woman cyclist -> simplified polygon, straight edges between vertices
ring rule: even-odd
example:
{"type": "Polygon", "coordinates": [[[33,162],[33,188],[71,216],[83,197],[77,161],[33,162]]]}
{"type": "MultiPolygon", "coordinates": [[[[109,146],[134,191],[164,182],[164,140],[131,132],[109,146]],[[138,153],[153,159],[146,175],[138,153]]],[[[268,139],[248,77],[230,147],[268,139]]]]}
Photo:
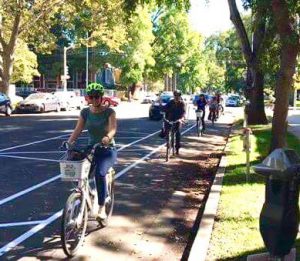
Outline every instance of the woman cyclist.
{"type": "Polygon", "coordinates": [[[201,111],[203,112],[202,115],[201,119],[203,128],[203,132],[205,129],[205,120],[204,122],[205,114],[205,109],[207,102],[205,98],[204,94],[202,94],[198,97],[200,98],[197,100],[195,105],[197,106],[197,111],[201,111]]]}
{"type": "Polygon", "coordinates": [[[87,96],[90,106],[81,110],[79,119],[75,128],[68,141],[69,144],[73,144],[86,126],[89,136],[89,147],[99,143],[104,147],[98,147],[95,153],[96,170],[95,175],[96,184],[98,195],[98,203],[99,207],[98,218],[102,219],[106,219],[105,202],[107,191],[106,175],[109,169],[112,167],[116,160],[117,156],[117,152],[115,148],[114,136],[115,136],[117,127],[115,111],[111,108],[107,107],[102,104],[102,98],[104,94],[104,89],[102,85],[97,83],[92,83],[87,86],[86,91],[87,96]]]}

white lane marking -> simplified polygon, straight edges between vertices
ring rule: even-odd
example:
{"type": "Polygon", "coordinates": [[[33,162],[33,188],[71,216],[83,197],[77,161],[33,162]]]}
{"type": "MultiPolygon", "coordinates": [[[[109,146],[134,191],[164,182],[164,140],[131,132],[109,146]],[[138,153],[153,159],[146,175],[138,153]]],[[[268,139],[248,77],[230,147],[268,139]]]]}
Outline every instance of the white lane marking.
{"type": "MultiPolygon", "coordinates": [[[[51,140],[59,139],[63,137],[68,136],[72,133],[70,131],[70,133],[62,135],[61,135],[54,137],[46,139],[33,142],[25,144],[15,146],[3,149],[0,149],[0,153],[1,152],[17,148],[25,147],[28,146],[40,143],[51,140]]],[[[85,129],[83,132],[87,132],[85,129]]]]}
{"type": "Polygon", "coordinates": [[[3,149],[0,150],[0,152],[1,152],[13,149],[18,148],[24,147],[36,144],[41,143],[46,141],[58,139],[62,137],[68,136],[71,134],[63,134],[65,135],[61,135],[59,136],[46,139],[33,142],[25,144],[15,146],[3,149]]]}
{"type": "Polygon", "coordinates": [[[0,228],[14,227],[19,226],[25,226],[36,225],[41,223],[45,220],[39,220],[35,221],[28,221],[22,222],[6,223],[0,223],[0,228]]]}
{"type": "Polygon", "coordinates": [[[0,201],[0,206],[19,197],[24,195],[45,185],[46,185],[56,180],[61,176],[59,175],[57,175],[49,179],[35,185],[19,192],[3,199],[1,200],[0,201]]]}
{"type": "Polygon", "coordinates": [[[33,160],[40,161],[55,162],[60,162],[60,160],[47,159],[41,158],[26,157],[20,156],[8,155],[4,154],[0,154],[0,157],[13,158],[18,159],[22,159],[33,160]]]}
{"type": "Polygon", "coordinates": [[[137,140],[121,147],[121,148],[116,151],[119,151],[124,150],[126,148],[136,143],[138,143],[138,142],[148,138],[155,135],[156,134],[160,132],[161,131],[157,131],[153,133],[148,135],[143,138],[137,140]]]}
{"type": "MultiPolygon", "coordinates": [[[[28,193],[45,185],[53,181],[57,180],[60,176],[61,175],[57,175],[53,177],[38,184],[28,188],[15,194],[1,200],[0,201],[0,206],[3,205],[3,204],[15,199],[28,193]]],[[[120,151],[127,147],[132,145],[138,142],[151,136],[156,134],[158,132],[154,132],[154,133],[147,136],[134,142],[132,142],[128,144],[123,146],[116,151],[120,151]]],[[[12,158],[18,158],[36,160],[40,160],[36,158],[32,158],[13,156],[1,155],[0,157],[3,156],[9,157],[12,158]]],[[[59,162],[58,160],[46,160],[48,161],[52,161],[59,162]]],[[[42,158],[41,160],[43,160],[42,158]]]]}
{"type": "Polygon", "coordinates": [[[6,155],[21,154],[51,154],[64,153],[64,151],[25,151],[27,152],[21,151],[23,152],[8,152],[0,153],[0,157],[2,155],[6,155]]]}
{"type": "MultiPolygon", "coordinates": [[[[7,244],[1,248],[0,249],[0,256],[1,256],[7,252],[8,252],[21,243],[41,230],[51,223],[53,222],[61,216],[63,212],[63,209],[51,216],[47,219],[43,221],[39,224],[17,238],[7,244]]],[[[144,159],[148,158],[150,156],[156,152],[158,150],[166,144],[162,144],[151,152],[136,162],[132,164],[123,170],[119,172],[115,175],[115,180],[123,175],[128,171],[134,167],[144,159]]],[[[194,127],[196,126],[194,124],[193,126],[186,130],[181,133],[184,134],[194,127]]]]}
{"type": "Polygon", "coordinates": [[[126,133],[133,134],[131,133],[137,134],[145,135],[149,134],[145,132],[129,131],[117,131],[117,133],[126,133]]]}
{"type": "Polygon", "coordinates": [[[35,226],[29,230],[25,233],[18,237],[1,248],[0,249],[0,256],[9,251],[27,239],[44,228],[48,225],[54,221],[62,215],[62,210],[59,211],[45,220],[41,223],[35,226]]]}

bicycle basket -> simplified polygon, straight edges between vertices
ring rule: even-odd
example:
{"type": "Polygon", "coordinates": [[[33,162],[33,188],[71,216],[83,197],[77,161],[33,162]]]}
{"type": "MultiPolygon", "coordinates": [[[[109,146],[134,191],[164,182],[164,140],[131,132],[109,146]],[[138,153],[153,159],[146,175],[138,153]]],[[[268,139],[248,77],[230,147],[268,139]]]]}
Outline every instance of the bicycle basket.
{"type": "Polygon", "coordinates": [[[202,117],[203,113],[203,111],[201,110],[197,111],[199,110],[196,111],[196,116],[200,118],[202,117]]]}
{"type": "Polygon", "coordinates": [[[76,181],[81,180],[87,178],[90,170],[91,164],[91,162],[86,158],[79,160],[75,161],[69,160],[67,155],[64,155],[62,159],[60,160],[60,164],[61,180],[64,181],[76,181]]]}

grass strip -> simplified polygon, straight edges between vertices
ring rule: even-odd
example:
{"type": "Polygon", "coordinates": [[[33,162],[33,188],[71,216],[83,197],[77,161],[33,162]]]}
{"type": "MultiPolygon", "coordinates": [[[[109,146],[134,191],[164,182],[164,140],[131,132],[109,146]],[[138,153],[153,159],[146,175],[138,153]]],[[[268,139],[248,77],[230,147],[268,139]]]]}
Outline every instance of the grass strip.
{"type": "MultiPolygon", "coordinates": [[[[236,125],[233,129],[227,145],[227,163],[226,172],[224,177],[222,191],[218,209],[208,252],[207,260],[246,260],[247,255],[266,251],[259,230],[259,216],[264,200],[264,178],[251,172],[250,178],[250,182],[246,184],[246,173],[245,161],[246,157],[245,152],[242,151],[243,145],[241,125],[236,125]]],[[[256,126],[251,126],[253,133],[251,140],[252,148],[250,160],[252,166],[259,163],[268,155],[271,136],[271,125],[258,125],[256,126]]],[[[300,141],[292,134],[288,133],[287,139],[288,147],[296,150],[300,156],[300,141]]],[[[299,239],[295,245],[300,245],[299,239]]],[[[297,247],[297,252],[300,253],[300,248],[297,247]]]]}

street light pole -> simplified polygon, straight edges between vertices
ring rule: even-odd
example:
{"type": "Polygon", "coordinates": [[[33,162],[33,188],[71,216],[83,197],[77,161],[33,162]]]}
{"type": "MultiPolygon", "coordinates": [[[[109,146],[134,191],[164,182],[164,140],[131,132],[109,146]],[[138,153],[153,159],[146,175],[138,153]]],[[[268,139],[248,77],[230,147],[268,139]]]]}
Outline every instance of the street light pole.
{"type": "Polygon", "coordinates": [[[64,47],[64,55],[63,53],[64,57],[63,56],[64,60],[64,68],[63,83],[63,87],[64,91],[67,91],[67,50],[72,49],[70,48],[74,48],[74,45],[73,44],[68,47],[64,47]]]}
{"type": "Polygon", "coordinates": [[[86,36],[87,38],[86,53],[86,87],[88,86],[89,70],[88,71],[89,56],[88,40],[88,32],[86,36]]]}

